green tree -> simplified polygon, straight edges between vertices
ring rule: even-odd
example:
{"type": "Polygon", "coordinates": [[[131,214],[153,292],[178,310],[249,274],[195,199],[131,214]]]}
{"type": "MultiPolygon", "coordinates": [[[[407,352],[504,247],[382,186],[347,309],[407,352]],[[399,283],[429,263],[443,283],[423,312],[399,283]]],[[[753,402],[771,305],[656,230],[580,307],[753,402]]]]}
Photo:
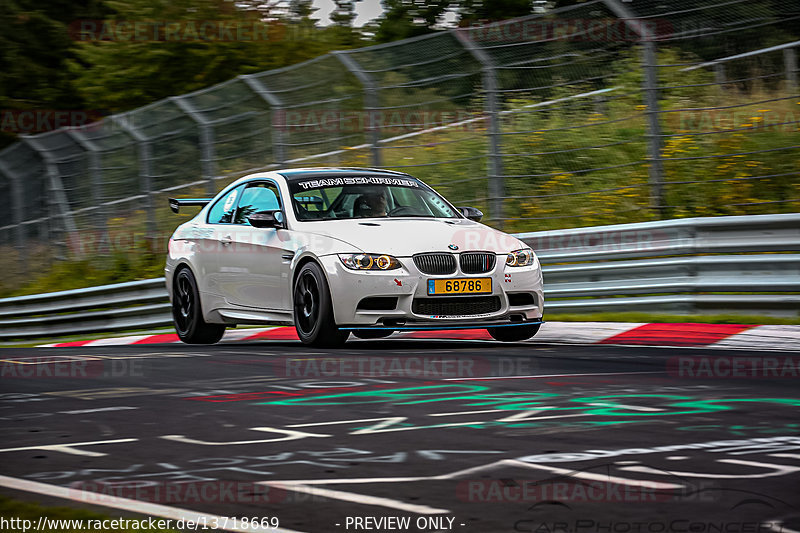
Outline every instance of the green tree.
{"type": "Polygon", "coordinates": [[[460,0],[458,9],[460,16],[459,25],[464,26],[476,23],[504,20],[528,15],[532,13],[532,4],[530,0],[460,0]]]}
{"type": "Polygon", "coordinates": [[[452,3],[451,0],[435,0],[426,2],[417,0],[383,0],[384,13],[378,22],[375,38],[377,42],[387,42],[430,33],[436,30],[436,26],[452,3]]]}
{"type": "MultiPolygon", "coordinates": [[[[43,2],[31,0],[3,0],[0,4],[0,110],[9,111],[42,109],[57,110],[84,109],[86,105],[67,70],[66,63],[74,56],[68,26],[75,19],[102,17],[109,10],[95,0],[57,1],[43,2]]],[[[16,139],[13,132],[0,132],[0,148],[16,139]]]]}
{"type": "Polygon", "coordinates": [[[256,38],[227,40],[206,40],[191,38],[176,41],[122,40],[80,42],[76,44],[77,60],[70,61],[71,69],[83,98],[112,111],[121,111],[144,105],[159,99],[196,90],[233,78],[238,75],[277,68],[314,58],[336,48],[348,48],[361,45],[360,36],[350,35],[350,28],[345,35],[335,28],[316,28],[310,18],[313,8],[309,1],[297,0],[268,9],[256,2],[234,3],[223,0],[107,0],[107,4],[116,10],[115,19],[119,21],[174,21],[186,24],[192,21],[222,21],[242,24],[248,28],[255,24],[266,23],[267,31],[256,38]]]}
{"type": "Polygon", "coordinates": [[[334,0],[335,8],[330,16],[332,27],[328,29],[334,39],[338,42],[348,47],[361,45],[359,33],[353,29],[353,24],[356,17],[355,10],[355,5],[357,0],[334,0]]]}

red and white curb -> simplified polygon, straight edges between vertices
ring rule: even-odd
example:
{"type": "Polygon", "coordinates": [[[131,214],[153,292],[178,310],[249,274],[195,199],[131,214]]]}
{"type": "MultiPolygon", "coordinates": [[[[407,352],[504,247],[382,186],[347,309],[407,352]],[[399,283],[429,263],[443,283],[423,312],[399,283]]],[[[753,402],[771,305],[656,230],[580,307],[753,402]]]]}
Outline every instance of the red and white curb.
{"type": "MultiPolygon", "coordinates": [[[[698,347],[787,351],[800,351],[800,326],[790,325],[749,325],[682,323],[626,323],[604,322],[546,322],[535,337],[527,342],[532,344],[543,343],[634,345],[682,347],[698,347]]],[[[40,347],[69,347],[156,344],[180,342],[175,333],[153,335],[138,335],[57,343],[40,345],[40,347]]],[[[270,327],[227,330],[221,343],[237,343],[258,341],[297,340],[297,336],[293,327],[270,327]]],[[[492,340],[485,329],[396,332],[391,338],[458,340],[492,340]]]]}

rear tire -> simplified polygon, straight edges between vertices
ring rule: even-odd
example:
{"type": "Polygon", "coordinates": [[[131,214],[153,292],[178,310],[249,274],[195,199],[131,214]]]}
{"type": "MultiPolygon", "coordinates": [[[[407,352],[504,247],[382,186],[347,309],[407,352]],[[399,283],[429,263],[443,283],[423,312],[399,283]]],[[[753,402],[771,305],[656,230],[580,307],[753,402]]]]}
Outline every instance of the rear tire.
{"type": "Polygon", "coordinates": [[[329,287],[323,272],[318,263],[310,262],[302,266],[298,274],[293,291],[294,313],[295,328],[302,343],[311,346],[323,348],[340,347],[345,343],[349,335],[348,331],[339,330],[335,322],[329,287]]]}
{"type": "Polygon", "coordinates": [[[541,324],[527,324],[529,325],[509,326],[487,328],[488,333],[496,340],[504,342],[513,342],[526,340],[534,336],[540,328],[541,324]]]}
{"type": "Polygon", "coordinates": [[[363,329],[361,330],[353,330],[352,332],[355,337],[362,339],[378,339],[387,337],[391,335],[395,330],[377,330],[363,329]]]}
{"type": "Polygon", "coordinates": [[[226,326],[219,324],[212,324],[205,322],[203,318],[199,293],[195,279],[191,271],[187,268],[183,268],[176,275],[173,286],[172,310],[173,320],[177,334],[182,342],[189,344],[216,344],[224,334],[226,326]]]}

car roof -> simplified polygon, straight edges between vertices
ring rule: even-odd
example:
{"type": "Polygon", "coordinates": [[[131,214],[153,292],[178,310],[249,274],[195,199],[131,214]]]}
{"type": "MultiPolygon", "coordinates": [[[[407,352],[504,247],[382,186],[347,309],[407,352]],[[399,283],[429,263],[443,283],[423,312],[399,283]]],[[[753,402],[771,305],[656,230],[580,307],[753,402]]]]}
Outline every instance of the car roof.
{"type": "Polygon", "coordinates": [[[300,168],[279,170],[273,171],[281,175],[288,181],[293,181],[311,178],[317,178],[336,177],[346,175],[373,176],[394,176],[413,177],[405,173],[390,170],[358,167],[316,167],[314,168],[300,168]]]}

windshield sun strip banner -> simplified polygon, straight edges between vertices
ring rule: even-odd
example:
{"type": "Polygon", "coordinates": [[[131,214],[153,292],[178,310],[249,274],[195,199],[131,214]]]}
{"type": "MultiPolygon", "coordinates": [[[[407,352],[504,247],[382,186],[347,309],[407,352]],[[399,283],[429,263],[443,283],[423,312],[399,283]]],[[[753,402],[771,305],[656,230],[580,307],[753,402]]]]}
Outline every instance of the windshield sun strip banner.
{"type": "Polygon", "coordinates": [[[300,187],[304,190],[333,187],[338,187],[348,185],[385,185],[420,188],[420,183],[412,179],[390,177],[372,176],[353,176],[349,177],[319,178],[295,182],[300,187]]]}

